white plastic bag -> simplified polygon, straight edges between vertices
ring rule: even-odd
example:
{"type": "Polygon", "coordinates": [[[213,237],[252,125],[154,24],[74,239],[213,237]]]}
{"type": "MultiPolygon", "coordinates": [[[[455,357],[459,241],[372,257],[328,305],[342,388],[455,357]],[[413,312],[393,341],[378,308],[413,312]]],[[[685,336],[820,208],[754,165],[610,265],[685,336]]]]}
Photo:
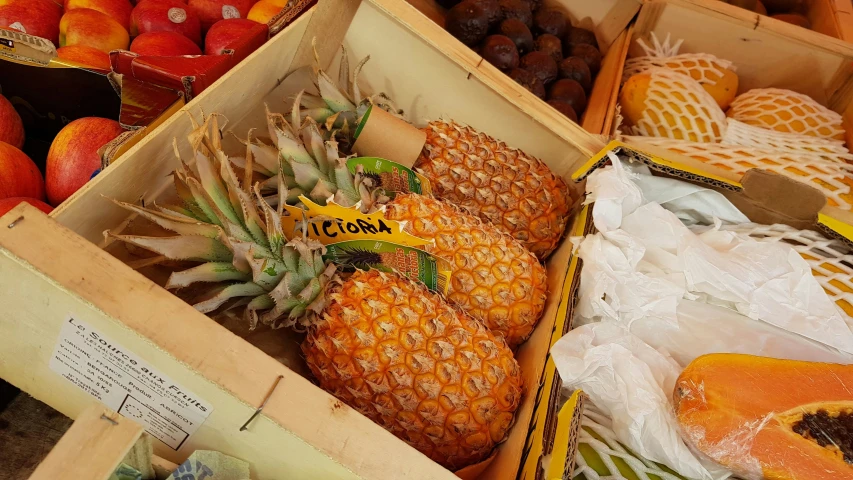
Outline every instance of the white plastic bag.
{"type": "MultiPolygon", "coordinates": [[[[587,184],[590,200],[594,201],[593,222],[599,232],[578,241],[578,254],[583,261],[577,313],[590,320],[613,320],[630,327],[632,321],[650,316],[677,326],[677,306],[681,298],[729,307],[743,314],[853,355],[853,335],[842,314],[814,278],[806,261],[787,244],[758,242],[748,236],[714,228],[697,235],[682,223],[675,214],[644,198],[643,191],[634,180],[646,181],[639,174],[627,172],[616,157],[612,156],[613,165],[593,172],[587,184]]],[[[731,211],[726,200],[720,196],[723,210],[731,211]]],[[[713,215],[712,211],[701,216],[713,215]]]]}
{"type": "Polygon", "coordinates": [[[681,368],[671,357],[650,347],[623,327],[610,322],[601,322],[576,328],[559,340],[552,348],[552,355],[566,390],[582,389],[596,406],[612,419],[613,430],[619,440],[636,454],[667,466],[689,478],[707,480],[729,478],[730,472],[710,462],[698,459],[690,450],[681,437],[670,398],[681,368]]]}

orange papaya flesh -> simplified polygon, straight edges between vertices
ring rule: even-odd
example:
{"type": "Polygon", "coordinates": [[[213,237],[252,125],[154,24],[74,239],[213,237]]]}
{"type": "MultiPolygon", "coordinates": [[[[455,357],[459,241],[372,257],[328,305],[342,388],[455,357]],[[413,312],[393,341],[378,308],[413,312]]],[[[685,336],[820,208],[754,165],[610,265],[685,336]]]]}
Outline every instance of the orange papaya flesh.
{"type": "Polygon", "coordinates": [[[775,480],[853,480],[853,365],[843,365],[785,360],[735,354],[712,354],[697,358],[680,374],[673,396],[676,413],[686,441],[707,456],[745,478],[775,480]]]}

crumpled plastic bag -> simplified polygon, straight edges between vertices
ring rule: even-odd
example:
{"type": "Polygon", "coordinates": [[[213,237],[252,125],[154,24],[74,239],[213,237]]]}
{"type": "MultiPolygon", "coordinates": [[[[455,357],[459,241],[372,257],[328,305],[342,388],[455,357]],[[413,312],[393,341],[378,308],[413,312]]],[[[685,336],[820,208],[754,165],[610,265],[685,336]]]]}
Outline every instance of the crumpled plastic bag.
{"type": "Polygon", "coordinates": [[[582,389],[596,406],[612,419],[613,430],[619,440],[636,454],[669,467],[681,474],[693,479],[718,480],[727,478],[731,475],[729,471],[709,461],[697,458],[681,438],[670,398],[681,368],[668,354],[654,349],[632,334],[625,327],[609,322],[601,322],[575,328],[552,346],[551,354],[566,390],[582,389]]]}
{"type": "MultiPolygon", "coordinates": [[[[795,360],[832,363],[853,363],[853,357],[801,336],[766,323],[753,320],[730,309],[691,300],[681,299],[677,305],[677,320],[675,324],[650,316],[637,319],[630,324],[629,331],[654,349],[667,352],[682,368],[698,357],[710,353],[738,353],[795,360]]],[[[589,323],[587,319],[575,317],[575,327],[589,323]]]]}
{"type": "MultiPolygon", "coordinates": [[[[613,320],[629,327],[634,321],[651,317],[674,326],[678,324],[677,308],[681,299],[696,300],[733,309],[753,319],[762,321],[853,355],[853,333],[845,318],[812,275],[808,264],[791,246],[781,243],[765,244],[733,232],[719,230],[720,220],[716,220],[716,226],[697,234],[682,223],[678,216],[646,198],[638,185],[649,180],[643,176],[626,170],[615,155],[610,157],[614,165],[593,172],[587,183],[588,201],[594,201],[593,222],[599,232],[576,241],[578,254],[583,261],[577,313],[590,320],[613,320]]],[[[720,210],[731,217],[730,203],[721,196],[720,210]]],[[[717,210],[709,210],[703,217],[714,217],[717,210]]]]}

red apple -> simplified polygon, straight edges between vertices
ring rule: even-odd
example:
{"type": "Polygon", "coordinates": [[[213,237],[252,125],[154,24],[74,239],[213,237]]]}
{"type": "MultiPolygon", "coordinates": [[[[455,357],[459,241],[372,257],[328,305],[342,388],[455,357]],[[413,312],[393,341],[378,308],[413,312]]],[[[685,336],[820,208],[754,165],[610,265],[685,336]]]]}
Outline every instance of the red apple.
{"type": "Polygon", "coordinates": [[[50,0],[0,0],[0,27],[20,31],[35,36],[47,39],[57,45],[59,41],[59,29],[62,7],[50,0]]]}
{"type": "Polygon", "coordinates": [[[135,3],[136,7],[137,6],[144,4],[167,3],[173,3],[176,1],[184,5],[188,4],[187,3],[187,0],[140,0],[135,3]]]}
{"type": "Polygon", "coordinates": [[[132,6],[128,0],[65,0],[64,7],[66,12],[82,8],[86,8],[95,10],[105,14],[121,25],[125,30],[129,30],[130,26],[130,18],[132,6]]]}
{"type": "Polygon", "coordinates": [[[128,32],[117,22],[107,15],[92,9],[78,8],[65,13],[60,22],[60,33],[59,40],[60,46],[77,45],[83,45],[92,47],[107,53],[114,50],[127,48],[129,41],[128,32]]]}
{"type": "Polygon", "coordinates": [[[241,38],[250,30],[257,27],[256,23],[250,20],[244,19],[224,19],[214,24],[210,29],[205,38],[205,49],[204,53],[207,55],[218,55],[233,43],[241,38]]]}
{"type": "Polygon", "coordinates": [[[135,38],[130,47],[130,51],[140,55],[153,56],[170,56],[201,55],[202,53],[198,45],[186,37],[177,33],[165,31],[167,32],[152,32],[142,34],[135,38]]]}
{"type": "Polygon", "coordinates": [[[0,199],[0,216],[4,215],[21,203],[25,202],[36,207],[45,213],[49,214],[54,208],[37,199],[25,197],[12,197],[10,198],[0,199]]]}
{"type": "Polygon", "coordinates": [[[281,12],[283,7],[280,6],[275,3],[268,0],[261,0],[252,7],[247,18],[254,22],[262,24],[268,24],[271,19],[281,12]]]}
{"type": "Polygon", "coordinates": [[[4,96],[0,95],[0,141],[7,143],[19,149],[23,148],[25,134],[21,118],[11,103],[4,96]]]}
{"type": "Polygon", "coordinates": [[[45,192],[45,183],[37,166],[28,156],[18,149],[4,142],[0,142],[0,199],[14,197],[27,197],[39,199],[43,199],[45,192]]]}
{"type": "Polygon", "coordinates": [[[57,57],[61,59],[77,63],[87,67],[108,71],[111,70],[111,65],[109,55],[103,51],[83,45],[72,45],[59,48],[57,51],[57,57]]]}
{"type": "Polygon", "coordinates": [[[258,0],[189,0],[188,6],[197,14],[201,21],[202,31],[205,32],[216,22],[223,19],[236,18],[246,18],[252,6],[258,0]]]}
{"type": "Polygon", "coordinates": [[[119,123],[113,120],[96,117],[86,117],[74,121],[65,126],[54,139],[47,156],[46,175],[46,185],[48,202],[56,207],[89,181],[93,173],[101,167],[101,160],[98,154],[99,149],[123,132],[119,123]]]}
{"type": "Polygon", "coordinates": [[[177,0],[144,0],[134,8],[131,17],[131,35],[136,36],[140,34],[161,31],[171,31],[185,36],[197,44],[201,44],[201,24],[197,15],[184,4],[177,0]]]}

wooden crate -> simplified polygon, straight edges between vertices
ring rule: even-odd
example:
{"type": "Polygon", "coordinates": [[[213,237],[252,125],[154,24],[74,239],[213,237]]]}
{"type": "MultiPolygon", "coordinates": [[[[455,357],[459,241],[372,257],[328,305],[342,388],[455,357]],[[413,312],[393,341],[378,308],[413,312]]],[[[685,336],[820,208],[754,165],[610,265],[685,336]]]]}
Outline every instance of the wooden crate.
{"type": "MultiPolygon", "coordinates": [[[[590,133],[599,134],[610,132],[612,117],[608,115],[615,101],[613,91],[621,78],[627,44],[626,28],[640,9],[642,0],[545,0],[545,4],[563,10],[574,25],[583,27],[595,32],[603,56],[602,65],[588,100],[587,110],[579,120],[582,127],[590,133]]],[[[447,11],[434,0],[406,0],[442,28],[433,34],[438,38],[442,37],[441,42],[455,49],[467,49],[467,47],[442,29],[447,11]]],[[[534,103],[546,103],[504,75],[496,68],[473,51],[469,50],[478,60],[480,69],[485,71],[489,76],[503,77],[506,89],[513,95],[521,96],[534,103]]],[[[560,115],[550,120],[565,123],[573,123],[560,115]]]]}
{"type": "MultiPolygon", "coordinates": [[[[324,64],[330,64],[342,39],[354,59],[371,54],[363,76],[365,86],[387,91],[414,119],[444,117],[462,121],[543,159],[558,174],[570,179],[571,165],[585,160],[604,146],[601,141],[570,122],[555,122],[558,113],[538,100],[515,95],[505,85],[512,80],[481,67],[470,50],[446,44],[444,31],[409,5],[398,0],[324,0],[282,32],[131,149],[51,215],[51,219],[23,204],[2,218],[0,234],[0,338],[16,341],[0,341],[0,376],[73,418],[95,400],[50,370],[49,362],[61,328],[72,317],[92,326],[213,405],[212,414],[177,451],[159,443],[156,453],[171,461],[180,462],[198,448],[219,450],[252,463],[253,478],[451,479],[456,477],[269,355],[213,321],[103,250],[105,230],[120,228],[129,217],[103,197],[152,203],[171,187],[168,174],[176,167],[171,140],[185,138],[192,127],[187,114],[225,113],[235,134],[244,136],[248,128],[263,126],[263,102],[283,110],[282,98],[295,92],[289,72],[312,63],[311,39],[318,36],[318,52],[324,64]],[[270,395],[261,415],[243,432],[240,428],[269,394],[280,377],[280,386],[270,395]]],[[[566,240],[548,261],[550,295],[543,318],[532,336],[516,353],[524,374],[525,392],[514,429],[491,463],[464,475],[497,480],[538,477],[543,455],[551,453],[555,430],[569,426],[556,424],[551,403],[559,384],[547,350],[563,333],[573,290],[571,244],[566,240]]]]}
{"type": "Polygon", "coordinates": [[[853,43],[853,5],[850,0],[808,0],[808,17],[814,31],[853,43]]]}
{"type": "Polygon", "coordinates": [[[754,88],[785,88],[805,94],[831,109],[843,114],[853,103],[853,45],[837,39],[819,35],[796,26],[752,14],[742,9],[714,0],[646,0],[634,25],[628,51],[628,58],[645,54],[635,40],[642,39],[648,43],[652,32],[662,41],[669,33],[673,40],[684,39],[680,53],[709,53],[733,62],[740,80],[738,94],[754,88]]]}
{"type": "MultiPolygon", "coordinates": [[[[95,402],[79,414],[74,422],[30,476],[28,480],[53,480],[59,478],[69,478],[93,480],[108,480],[137,443],[146,441],[142,426],[95,402]]],[[[178,466],[155,455],[152,459],[152,465],[156,471],[165,473],[173,470],[178,466]]]]}
{"type": "Polygon", "coordinates": [[[98,480],[107,480],[116,469],[130,450],[143,434],[142,426],[98,404],[94,404],[80,413],[72,425],[32,474],[29,480],[50,480],[58,478],[74,478],[98,480]]]}

